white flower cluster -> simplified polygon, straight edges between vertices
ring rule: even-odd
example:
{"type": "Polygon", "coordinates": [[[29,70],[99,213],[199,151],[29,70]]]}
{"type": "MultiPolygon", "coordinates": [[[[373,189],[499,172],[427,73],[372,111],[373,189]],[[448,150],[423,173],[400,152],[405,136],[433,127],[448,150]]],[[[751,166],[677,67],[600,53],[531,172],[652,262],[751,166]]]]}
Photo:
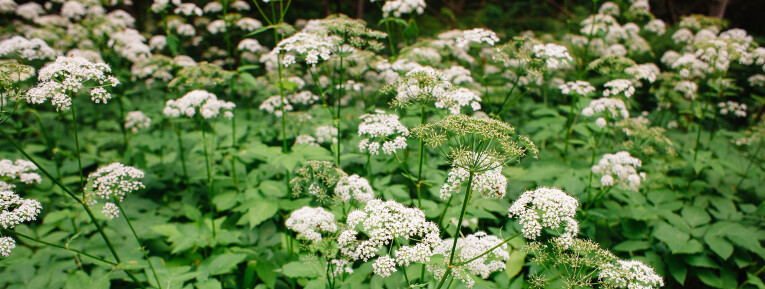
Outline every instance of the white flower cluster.
{"type": "Polygon", "coordinates": [[[566,47],[555,44],[550,43],[542,45],[534,45],[532,49],[534,56],[541,59],[545,61],[545,66],[549,69],[553,69],[553,70],[567,67],[574,62],[569,54],[566,47]]]}
{"type": "Polygon", "coordinates": [[[645,289],[651,289],[663,287],[664,285],[663,279],[650,267],[637,260],[626,261],[622,260],[617,260],[617,264],[610,263],[600,266],[600,272],[598,276],[600,282],[614,288],[645,289]]]}
{"type": "Polygon", "coordinates": [[[446,79],[457,85],[468,83],[472,83],[473,81],[470,70],[458,65],[455,65],[442,71],[446,79]]]}
{"type": "Polygon", "coordinates": [[[404,78],[396,85],[396,100],[400,102],[407,102],[427,99],[430,100],[438,100],[443,98],[453,88],[452,84],[447,81],[445,75],[436,69],[429,66],[419,66],[406,73],[404,78]],[[427,85],[423,85],[419,82],[426,82],[427,85]]]}
{"type": "Polygon", "coordinates": [[[721,102],[717,104],[720,109],[720,115],[727,115],[732,112],[736,116],[741,118],[746,117],[747,113],[747,108],[746,104],[739,104],[738,102],[730,101],[725,102],[721,102]]]}
{"type": "Polygon", "coordinates": [[[111,219],[114,219],[119,217],[120,212],[119,207],[115,204],[111,202],[106,202],[103,206],[103,207],[101,211],[104,215],[111,219]]]}
{"type": "Polygon", "coordinates": [[[474,29],[466,30],[462,31],[462,36],[455,39],[456,41],[456,46],[459,48],[465,48],[469,47],[471,43],[481,44],[485,43],[493,47],[500,40],[494,31],[482,28],[476,28],[474,29]]]}
{"type": "Polygon", "coordinates": [[[439,227],[434,223],[427,221],[423,212],[417,208],[410,208],[394,201],[384,201],[376,199],[368,202],[364,208],[350,213],[347,218],[348,229],[340,233],[337,241],[341,253],[352,260],[360,260],[367,261],[377,256],[377,252],[384,247],[388,247],[396,240],[408,239],[411,245],[400,244],[399,248],[393,252],[395,259],[387,255],[378,257],[373,265],[374,273],[384,277],[388,276],[395,271],[395,266],[406,266],[412,263],[421,263],[428,262],[432,254],[432,249],[441,243],[439,227]],[[361,232],[369,237],[364,240],[360,240],[356,237],[361,232]]]}
{"type": "Polygon", "coordinates": [[[605,89],[603,93],[604,97],[612,96],[623,95],[627,98],[630,98],[635,92],[635,88],[632,81],[625,79],[616,79],[608,82],[604,84],[605,89]]]}
{"type": "Polygon", "coordinates": [[[5,257],[11,256],[10,255],[11,251],[16,247],[15,241],[13,238],[7,237],[0,237],[0,256],[5,257]]]}
{"type": "Polygon", "coordinates": [[[44,41],[38,38],[27,39],[21,36],[14,36],[10,38],[0,41],[0,57],[15,56],[16,54],[21,58],[27,60],[50,59],[55,58],[58,54],[58,52],[52,48],[44,41]]]}
{"type": "MultiPolygon", "coordinates": [[[[117,162],[101,167],[88,176],[88,182],[92,184],[91,189],[86,196],[87,205],[94,206],[98,201],[96,198],[121,202],[127,194],[146,188],[140,180],[144,177],[144,172],[136,168],[130,166],[126,166],[117,162]]],[[[108,202],[104,206],[102,212],[107,216],[113,219],[119,215],[119,209],[115,204],[108,202]]]]}
{"type": "Polygon", "coordinates": [[[348,261],[349,260],[341,259],[333,259],[329,262],[335,267],[332,273],[332,276],[335,277],[342,275],[344,273],[348,274],[352,274],[354,271],[352,268],[353,263],[348,261]]]}
{"type": "Polygon", "coordinates": [[[28,2],[17,7],[15,13],[19,16],[25,19],[30,20],[38,17],[46,11],[43,8],[40,4],[33,2],[28,2]]]}
{"type": "Polygon", "coordinates": [[[186,16],[193,16],[191,15],[202,16],[204,11],[193,3],[181,3],[174,11],[174,13],[186,16]]]}
{"type": "MultiPolygon", "coordinates": [[[[472,288],[476,282],[470,277],[463,272],[466,271],[483,279],[487,279],[491,273],[506,269],[505,261],[509,260],[509,255],[506,244],[493,248],[504,241],[496,236],[488,235],[482,231],[478,231],[465,237],[458,238],[456,247],[455,262],[458,264],[468,261],[494,248],[491,252],[470,262],[458,267],[454,268],[451,274],[456,279],[460,279],[468,288],[472,288]]],[[[439,254],[443,256],[450,256],[454,239],[445,239],[433,251],[434,254],[439,254]]],[[[442,264],[427,264],[428,271],[434,274],[438,280],[442,278],[446,270],[442,264]]]]}
{"type": "Polygon", "coordinates": [[[130,28],[126,29],[109,34],[110,39],[107,43],[108,46],[113,48],[118,53],[133,63],[140,62],[148,59],[152,56],[151,49],[146,43],[146,38],[140,34],[137,30],[130,28]]]}
{"type": "Polygon", "coordinates": [[[302,144],[314,146],[318,146],[318,144],[316,140],[317,139],[310,135],[298,135],[295,140],[295,145],[302,144]]]}
{"type": "MultiPolygon", "coordinates": [[[[651,83],[655,82],[661,72],[657,65],[653,63],[645,63],[647,64],[642,64],[629,67],[624,70],[624,72],[631,75],[635,77],[636,80],[645,80],[651,83]]],[[[638,81],[638,86],[641,85],[638,81]]]]}
{"type": "Polygon", "coordinates": [[[663,35],[665,33],[666,29],[666,24],[660,19],[654,19],[645,24],[643,28],[645,30],[653,33],[659,36],[663,35]]]}
{"type": "Polygon", "coordinates": [[[687,80],[684,80],[677,82],[674,87],[674,90],[679,92],[681,93],[687,98],[692,100],[695,99],[697,91],[698,91],[698,86],[695,82],[687,80]]]}
{"type": "MultiPolygon", "coordinates": [[[[597,113],[605,112],[607,111],[606,115],[614,119],[621,117],[621,118],[625,119],[629,118],[629,112],[626,107],[626,106],[622,100],[614,98],[601,98],[596,100],[591,101],[589,105],[582,110],[582,115],[586,117],[590,117],[597,113]]],[[[605,119],[599,118],[597,122],[605,122],[605,119]]],[[[604,127],[603,123],[599,123],[599,127],[604,127]]]]}
{"type": "Polygon", "coordinates": [[[245,39],[244,39],[238,44],[237,49],[241,51],[247,51],[253,53],[258,53],[266,51],[266,50],[257,40],[249,38],[245,39]]]}
{"type": "Polygon", "coordinates": [[[337,231],[338,227],[335,221],[335,216],[321,207],[314,208],[306,206],[294,211],[286,221],[285,226],[289,229],[298,233],[297,238],[316,242],[322,240],[321,232],[333,233],[337,231]]]}
{"type": "Polygon", "coordinates": [[[338,137],[338,132],[337,128],[329,125],[321,126],[315,128],[315,134],[317,143],[326,143],[331,141],[333,144],[338,142],[337,135],[338,137]]]}
{"type": "Polygon", "coordinates": [[[755,87],[760,86],[758,87],[762,87],[765,86],[765,75],[761,74],[755,74],[748,78],[748,83],[749,81],[750,86],[755,87]]]}
{"type": "Polygon", "coordinates": [[[38,73],[39,84],[27,92],[26,99],[28,103],[40,104],[51,98],[51,104],[56,105],[57,111],[68,110],[72,103],[70,93],[75,93],[82,89],[87,81],[92,80],[98,83],[90,92],[91,98],[95,103],[106,103],[112,96],[102,87],[108,85],[115,86],[120,83],[115,77],[107,74],[111,71],[108,65],[101,63],[93,63],[86,59],[79,57],[58,57],[55,62],[46,64],[38,73]]]}
{"type": "Polygon", "coordinates": [[[563,223],[567,224],[564,230],[556,240],[565,247],[569,247],[579,230],[578,223],[574,218],[579,203],[576,199],[560,189],[544,187],[540,187],[533,191],[526,191],[513,203],[509,209],[509,217],[519,217],[524,237],[534,240],[541,235],[542,229],[546,227],[556,230],[561,227],[563,223]]]}
{"type": "Polygon", "coordinates": [[[0,0],[0,13],[7,14],[14,12],[17,8],[18,6],[15,2],[14,0],[0,0]]]}
{"type": "MultiPolygon", "coordinates": [[[[326,60],[330,59],[331,49],[335,44],[327,37],[322,37],[319,35],[303,32],[299,32],[279,42],[273,50],[275,54],[290,52],[298,55],[304,58],[307,64],[314,66],[321,60],[326,60]]],[[[295,63],[296,61],[295,55],[284,55],[282,63],[285,67],[295,63]]]]}
{"type": "Polygon", "coordinates": [[[612,186],[617,182],[629,189],[637,192],[642,179],[643,181],[646,176],[644,172],[638,173],[636,168],[641,167],[642,163],[639,159],[632,157],[627,151],[622,151],[615,154],[605,154],[599,162],[591,168],[593,173],[602,174],[601,181],[601,185],[605,187],[612,186]]]}
{"type": "Polygon", "coordinates": [[[259,107],[259,109],[275,115],[277,117],[282,117],[282,105],[284,105],[284,110],[285,112],[289,111],[293,111],[293,107],[288,101],[287,97],[281,98],[283,97],[279,95],[275,95],[266,99],[259,107]]]}
{"type": "Polygon", "coordinates": [[[394,114],[386,114],[381,110],[376,110],[374,114],[364,114],[359,118],[363,121],[359,124],[358,131],[359,136],[366,136],[367,138],[361,140],[359,144],[359,149],[361,152],[368,151],[373,155],[379,154],[380,146],[385,154],[394,154],[397,150],[401,150],[407,148],[406,138],[409,134],[409,130],[399,121],[399,116],[394,114]],[[378,141],[371,141],[375,139],[378,141]]]}
{"type": "MultiPolygon", "coordinates": [[[[6,180],[13,180],[17,179],[21,182],[26,184],[39,183],[42,181],[40,175],[34,172],[37,168],[32,162],[20,159],[18,159],[14,162],[8,159],[0,160],[0,176],[6,178],[6,180]]],[[[10,190],[15,188],[15,184],[7,182],[4,180],[0,180],[0,191],[10,190]]]]}
{"type": "Polygon", "coordinates": [[[450,113],[455,114],[461,114],[461,108],[469,105],[473,110],[473,111],[477,111],[481,109],[481,105],[480,103],[481,99],[476,93],[469,89],[465,88],[459,88],[451,90],[436,101],[434,104],[437,108],[448,109],[450,113]]]}
{"type": "Polygon", "coordinates": [[[573,82],[568,82],[557,87],[561,90],[561,94],[568,95],[574,95],[574,94],[582,96],[586,96],[594,92],[595,89],[589,82],[585,81],[578,80],[573,82]]]}
{"type": "MultiPolygon", "coordinates": [[[[415,12],[418,14],[423,14],[426,7],[425,0],[379,0],[385,2],[382,7],[383,15],[384,17],[388,17],[392,13],[394,17],[400,18],[403,14],[409,14],[415,12]]],[[[371,0],[371,2],[379,1],[377,0],[371,0]]]]}
{"type": "Polygon", "coordinates": [[[137,133],[140,129],[147,128],[151,125],[152,120],[141,111],[137,109],[137,111],[128,112],[125,118],[125,123],[124,125],[126,129],[130,129],[133,133],[137,133]]]}
{"type": "Polygon", "coordinates": [[[0,191],[0,225],[4,229],[11,229],[21,223],[36,220],[36,216],[39,214],[42,207],[38,201],[33,199],[23,199],[11,191],[0,191]]]}
{"type": "Polygon", "coordinates": [[[469,171],[465,168],[468,163],[475,162],[477,158],[482,163],[480,167],[490,168],[484,171],[476,172],[474,174],[471,188],[473,192],[479,193],[485,198],[496,198],[501,199],[506,195],[507,187],[507,179],[502,173],[502,166],[495,158],[488,156],[481,156],[477,153],[472,152],[468,152],[466,157],[455,160],[449,173],[446,181],[440,190],[440,198],[446,200],[454,194],[460,193],[463,183],[469,180],[469,171]]]}
{"type": "Polygon", "coordinates": [[[362,203],[370,202],[374,197],[374,193],[368,181],[364,178],[354,174],[355,175],[341,177],[334,190],[336,196],[340,198],[343,202],[349,202],[352,198],[362,203]]]}
{"type": "Polygon", "coordinates": [[[204,90],[194,90],[187,93],[181,98],[174,100],[168,100],[163,111],[164,114],[172,118],[177,118],[184,115],[190,118],[195,116],[198,108],[199,112],[203,118],[208,119],[217,117],[222,109],[225,110],[224,115],[227,118],[232,118],[233,114],[231,110],[236,106],[233,102],[229,102],[217,99],[216,95],[204,90]]]}

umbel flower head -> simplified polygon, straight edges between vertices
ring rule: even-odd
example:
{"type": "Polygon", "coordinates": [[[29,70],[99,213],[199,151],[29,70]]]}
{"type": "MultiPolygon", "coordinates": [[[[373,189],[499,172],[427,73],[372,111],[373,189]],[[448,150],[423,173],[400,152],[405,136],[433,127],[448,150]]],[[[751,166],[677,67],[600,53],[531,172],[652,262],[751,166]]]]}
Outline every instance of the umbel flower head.
{"type": "Polygon", "coordinates": [[[602,174],[601,181],[601,185],[604,187],[609,187],[618,184],[630,190],[638,191],[641,181],[645,179],[646,174],[644,172],[638,173],[636,169],[642,165],[642,161],[632,156],[628,153],[630,152],[623,151],[613,154],[605,154],[599,162],[591,168],[593,173],[602,174]]]}
{"type": "Polygon", "coordinates": [[[661,277],[654,272],[653,268],[647,266],[641,262],[636,260],[627,261],[623,260],[617,260],[616,262],[608,263],[600,267],[600,271],[598,278],[603,288],[626,288],[649,289],[664,287],[664,283],[661,277]]]}
{"type": "Polygon", "coordinates": [[[324,161],[307,161],[304,166],[294,171],[295,177],[291,179],[290,184],[292,191],[294,197],[298,197],[305,191],[314,196],[322,203],[331,197],[337,202],[348,202],[352,199],[362,203],[370,201],[374,198],[374,192],[366,179],[357,175],[349,175],[335,166],[334,162],[324,161]],[[328,195],[329,191],[335,192],[333,196],[328,195]]]}
{"type": "Polygon", "coordinates": [[[366,136],[367,138],[361,140],[359,144],[359,150],[363,152],[366,151],[373,155],[377,155],[382,146],[382,152],[389,155],[394,153],[398,150],[406,149],[407,145],[406,138],[409,134],[409,130],[399,121],[398,115],[392,114],[386,114],[381,110],[376,110],[374,114],[365,114],[360,117],[362,121],[358,128],[358,132],[359,136],[366,136]]]}
{"type": "Polygon", "coordinates": [[[286,221],[285,226],[289,229],[298,232],[297,239],[300,239],[317,242],[322,240],[321,232],[332,233],[337,232],[337,224],[335,221],[335,216],[321,207],[314,208],[306,206],[294,211],[286,221]]]}
{"type": "Polygon", "coordinates": [[[315,66],[320,60],[330,60],[331,50],[334,45],[333,40],[326,36],[303,32],[299,32],[279,42],[272,52],[277,54],[292,53],[282,58],[282,63],[284,66],[288,66],[296,62],[296,56],[300,56],[308,65],[315,66]]]}
{"type": "Polygon", "coordinates": [[[446,109],[453,114],[459,114],[462,107],[469,106],[475,111],[481,108],[480,102],[481,98],[472,91],[465,88],[457,88],[449,82],[444,74],[440,71],[428,66],[415,68],[410,71],[404,76],[392,84],[388,85],[383,88],[383,93],[395,94],[394,99],[390,102],[392,106],[402,108],[417,104],[421,106],[425,106],[432,102],[434,106],[440,109],[446,109]]]}
{"type": "MultiPolygon", "coordinates": [[[[144,172],[136,168],[130,166],[126,166],[118,162],[116,162],[100,168],[88,176],[88,183],[92,184],[86,195],[86,202],[91,206],[95,205],[99,199],[112,200],[116,202],[121,202],[127,194],[146,188],[140,180],[144,177],[144,172]]],[[[102,211],[106,215],[113,219],[118,216],[119,208],[113,203],[107,202],[102,211]]]]}
{"type": "Polygon", "coordinates": [[[41,183],[41,178],[39,174],[34,172],[33,171],[38,169],[32,162],[21,159],[18,159],[14,162],[7,159],[0,160],[0,191],[5,191],[10,190],[16,187],[16,185],[10,182],[17,179],[21,182],[28,185],[34,183],[41,183]]]}
{"type": "Polygon", "coordinates": [[[347,218],[347,229],[340,233],[337,240],[341,254],[352,260],[361,260],[365,262],[378,256],[377,252],[387,247],[395,258],[385,255],[378,257],[373,265],[375,274],[385,277],[396,271],[396,266],[407,266],[412,263],[424,263],[429,261],[434,247],[442,242],[439,236],[440,230],[436,224],[426,220],[425,215],[420,209],[407,207],[395,201],[384,201],[377,199],[368,202],[363,209],[358,209],[350,213],[347,218]],[[392,242],[396,242],[398,249],[393,250],[392,242]],[[360,232],[367,237],[364,239],[359,239],[360,232]]]}
{"type": "Polygon", "coordinates": [[[24,199],[11,191],[0,191],[0,225],[4,229],[12,229],[17,225],[24,222],[34,221],[42,208],[41,204],[37,200],[31,199],[24,199]]]}
{"type": "Polygon", "coordinates": [[[228,118],[234,117],[231,111],[236,105],[234,103],[221,100],[218,100],[215,94],[202,90],[194,90],[175,100],[168,100],[163,111],[164,114],[172,118],[177,118],[184,115],[190,118],[194,117],[198,111],[204,119],[215,118],[220,114],[221,110],[225,110],[224,116],[228,118]]]}
{"type": "Polygon", "coordinates": [[[56,106],[57,111],[68,111],[72,103],[71,96],[83,89],[90,88],[91,100],[97,103],[106,103],[112,96],[103,88],[106,86],[115,86],[120,83],[118,79],[108,74],[111,72],[110,68],[107,64],[101,63],[93,63],[84,58],[78,57],[57,57],[55,62],[46,64],[38,73],[39,84],[28,91],[26,97],[26,102],[31,103],[40,104],[50,99],[51,103],[56,106]]]}
{"type": "MultiPolygon", "coordinates": [[[[473,234],[459,238],[456,245],[455,262],[462,265],[454,268],[451,274],[455,278],[461,280],[468,288],[472,288],[475,283],[471,276],[465,273],[477,276],[483,279],[487,279],[491,273],[505,269],[505,261],[509,260],[509,255],[506,244],[493,248],[503,242],[503,240],[495,236],[488,235],[484,232],[480,231],[473,234]],[[490,252],[465,264],[462,263],[470,260],[492,249],[490,252]]],[[[454,239],[445,239],[433,251],[434,254],[439,254],[443,256],[449,256],[453,245],[454,239]]],[[[435,275],[437,280],[442,278],[445,273],[446,269],[442,264],[427,264],[427,270],[435,275]]]]}
{"type": "Polygon", "coordinates": [[[383,44],[377,40],[388,36],[383,32],[373,30],[367,27],[366,21],[358,19],[353,19],[343,14],[331,15],[324,19],[316,20],[315,25],[308,24],[302,32],[309,32],[317,34],[323,34],[331,36],[336,36],[337,41],[336,46],[347,44],[354,48],[363,49],[379,50],[383,48],[383,44]]]}
{"type": "Polygon", "coordinates": [[[440,191],[440,195],[441,199],[445,200],[449,199],[452,195],[460,192],[463,184],[469,180],[470,172],[465,167],[475,166],[480,167],[486,167],[486,170],[474,172],[472,183],[472,191],[480,194],[486,198],[502,198],[506,195],[507,187],[507,179],[502,173],[502,165],[493,157],[487,154],[482,157],[477,153],[470,151],[465,151],[466,156],[455,158],[456,162],[460,162],[453,164],[446,181],[440,191]],[[481,164],[475,165],[463,162],[471,162],[476,159],[481,164]]]}
{"type": "Polygon", "coordinates": [[[527,136],[513,136],[515,129],[507,123],[493,119],[473,117],[461,114],[447,116],[437,122],[421,125],[411,130],[415,136],[424,140],[427,145],[432,147],[444,155],[453,166],[465,169],[469,172],[480,172],[496,168],[496,164],[504,164],[512,160],[518,160],[528,153],[535,157],[538,151],[532,141],[527,136]]]}
{"type": "Polygon", "coordinates": [[[571,245],[579,230],[578,222],[574,218],[579,204],[577,200],[562,190],[554,188],[540,187],[533,191],[526,191],[513,203],[509,209],[509,218],[518,217],[522,226],[522,231],[525,238],[533,240],[541,236],[542,228],[549,228],[557,231],[565,222],[565,227],[563,232],[559,231],[560,235],[555,241],[564,248],[566,248],[571,245]]]}

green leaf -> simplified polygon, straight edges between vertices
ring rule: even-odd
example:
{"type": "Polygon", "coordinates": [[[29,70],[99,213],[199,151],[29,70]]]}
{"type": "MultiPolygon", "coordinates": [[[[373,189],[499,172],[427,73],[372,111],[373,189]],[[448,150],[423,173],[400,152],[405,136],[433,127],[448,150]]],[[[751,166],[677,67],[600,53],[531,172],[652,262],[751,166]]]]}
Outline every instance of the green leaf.
{"type": "Polygon", "coordinates": [[[711,217],[703,209],[696,207],[687,206],[682,209],[681,214],[683,218],[687,223],[693,227],[695,227],[706,224],[710,223],[711,217]]]}
{"type": "Polygon", "coordinates": [[[322,289],[326,288],[327,282],[321,279],[314,279],[310,281],[302,288],[307,289],[322,289]]]}
{"type": "Polygon", "coordinates": [[[724,260],[727,260],[732,254],[734,249],[732,244],[724,239],[710,234],[704,235],[704,240],[711,250],[714,252],[724,260]]]}
{"type": "Polygon", "coordinates": [[[256,264],[255,270],[257,274],[259,279],[269,288],[275,288],[276,278],[277,280],[277,275],[274,271],[277,269],[271,262],[264,260],[258,260],[256,264]]]}
{"type": "Polygon", "coordinates": [[[251,70],[254,70],[260,68],[260,66],[258,65],[241,65],[243,66],[239,66],[237,69],[238,72],[243,72],[251,70]]]}
{"type": "Polygon", "coordinates": [[[199,289],[220,289],[222,288],[222,284],[216,279],[207,279],[196,283],[195,286],[199,289]]]}
{"type": "Polygon", "coordinates": [[[236,205],[236,199],[237,193],[235,192],[227,192],[215,196],[212,201],[215,205],[218,211],[225,211],[231,208],[236,205]]]}
{"type": "Polygon", "coordinates": [[[655,227],[652,235],[656,238],[662,241],[667,244],[670,249],[673,253],[684,251],[684,246],[687,244],[690,237],[688,233],[683,233],[678,229],[666,223],[662,222],[655,227]]]}
{"type": "Polygon", "coordinates": [[[757,276],[751,273],[747,272],[747,279],[745,283],[743,284],[750,284],[755,286],[759,289],[765,289],[765,285],[761,279],[757,276]]]}
{"type": "Polygon", "coordinates": [[[110,288],[110,284],[109,280],[108,275],[94,278],[82,271],[76,271],[70,274],[67,279],[64,288],[67,289],[82,289],[86,288],[91,289],[97,289],[102,288],[106,289],[110,288]]]}
{"type": "Polygon", "coordinates": [[[199,274],[196,280],[203,280],[210,276],[226,274],[232,272],[236,268],[239,263],[243,262],[247,255],[246,254],[224,253],[225,254],[215,255],[206,259],[200,264],[197,271],[199,274]]]}
{"type": "MultiPolygon", "coordinates": [[[[247,212],[238,220],[237,225],[249,224],[250,228],[251,229],[258,225],[267,220],[277,213],[279,207],[274,203],[269,201],[264,200],[254,203],[249,203],[249,206],[245,208],[247,212]]],[[[238,210],[242,209],[242,205],[236,209],[238,210]]]]}
{"type": "Polygon", "coordinates": [[[257,29],[249,33],[245,34],[245,38],[255,35],[259,34],[273,28],[278,27],[274,25],[267,25],[269,26],[264,26],[257,29]]]}
{"type": "Polygon", "coordinates": [[[715,273],[710,270],[699,270],[695,273],[697,273],[697,277],[705,284],[711,287],[718,288],[722,288],[723,284],[722,280],[715,273]]]}
{"type": "Polygon", "coordinates": [[[675,280],[682,285],[683,285],[686,279],[688,270],[686,264],[680,260],[680,258],[674,256],[671,256],[667,259],[667,263],[670,273],[675,280]]]}
{"type": "Polygon", "coordinates": [[[284,265],[282,268],[282,273],[286,276],[292,278],[306,277],[307,278],[313,278],[321,276],[322,272],[319,271],[316,267],[306,263],[298,261],[294,261],[284,265]]]}
{"type": "Polygon", "coordinates": [[[707,255],[705,254],[698,254],[700,255],[695,255],[685,258],[685,262],[690,265],[696,267],[711,268],[715,268],[715,269],[719,268],[718,264],[707,255]]]}
{"type": "Polygon", "coordinates": [[[523,267],[525,263],[525,258],[527,254],[525,252],[518,250],[514,250],[510,255],[506,263],[506,267],[505,272],[510,280],[511,279],[519,274],[523,267]]]}
{"type": "Polygon", "coordinates": [[[254,89],[258,87],[257,81],[255,77],[249,73],[245,72],[240,72],[238,75],[240,80],[247,86],[252,89],[254,89]]]}
{"type": "Polygon", "coordinates": [[[632,252],[640,251],[641,250],[645,250],[651,247],[651,242],[647,241],[635,240],[628,240],[621,243],[620,243],[612,248],[613,251],[632,252]]]}
{"type": "Polygon", "coordinates": [[[377,24],[381,26],[387,22],[392,22],[392,23],[401,25],[405,27],[409,26],[408,25],[408,23],[402,19],[393,17],[388,17],[381,19],[377,24]]]}

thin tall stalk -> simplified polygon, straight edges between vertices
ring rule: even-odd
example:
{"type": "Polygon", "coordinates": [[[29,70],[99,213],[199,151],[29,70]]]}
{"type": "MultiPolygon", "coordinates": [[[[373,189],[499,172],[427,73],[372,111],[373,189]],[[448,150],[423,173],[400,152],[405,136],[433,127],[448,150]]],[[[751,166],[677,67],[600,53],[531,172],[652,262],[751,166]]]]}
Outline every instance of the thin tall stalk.
{"type": "Polygon", "coordinates": [[[145,249],[141,240],[135,230],[130,219],[121,205],[121,203],[119,200],[115,200],[114,204],[115,203],[121,212],[128,224],[130,229],[138,244],[144,256],[148,263],[153,274],[153,276],[158,285],[159,289],[162,289],[161,283],[156,272],[154,267],[145,249]]]}
{"type": "MultiPolygon", "coordinates": [[[[0,134],[4,137],[23,155],[31,162],[45,175],[49,178],[67,194],[83,207],[90,219],[93,223],[115,259],[117,264],[122,263],[122,260],[106,234],[102,226],[98,221],[89,206],[83,199],[79,197],[70,189],[64,185],[44,168],[39,162],[22,148],[5,130],[0,127],[0,134]]],[[[146,288],[137,278],[133,273],[127,270],[123,270],[131,279],[135,283],[142,288],[146,288]]]]}
{"type": "Polygon", "coordinates": [[[467,206],[471,197],[472,191],[472,183],[475,173],[471,171],[469,174],[467,185],[467,189],[461,211],[460,216],[457,223],[457,227],[453,236],[454,239],[452,247],[449,258],[448,267],[446,271],[442,277],[436,289],[440,289],[451,272],[454,264],[454,257],[457,244],[461,232],[462,226],[462,221],[463,221],[467,206]]]}

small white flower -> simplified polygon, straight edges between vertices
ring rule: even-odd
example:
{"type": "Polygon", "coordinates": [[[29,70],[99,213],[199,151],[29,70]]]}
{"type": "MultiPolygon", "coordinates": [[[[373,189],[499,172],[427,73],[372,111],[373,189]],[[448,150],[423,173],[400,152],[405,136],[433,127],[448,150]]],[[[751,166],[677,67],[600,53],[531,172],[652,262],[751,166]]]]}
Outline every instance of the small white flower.
{"type": "Polygon", "coordinates": [[[610,287],[618,288],[657,289],[664,286],[662,278],[654,272],[653,268],[647,266],[641,262],[636,260],[627,261],[621,260],[617,260],[616,264],[610,263],[600,266],[600,272],[598,276],[599,281],[610,287]]]}
{"type": "Polygon", "coordinates": [[[566,228],[559,238],[564,244],[571,243],[566,241],[575,238],[578,231],[578,224],[574,217],[579,203],[576,199],[559,189],[554,188],[540,187],[533,191],[526,191],[513,203],[509,209],[509,217],[519,217],[524,237],[534,240],[541,235],[543,227],[550,228],[556,230],[565,222],[566,228]]]}
{"type": "MultiPolygon", "coordinates": [[[[487,279],[491,273],[505,269],[505,263],[509,258],[509,254],[507,251],[507,243],[495,248],[494,247],[503,242],[503,240],[495,236],[488,235],[484,232],[480,231],[465,237],[460,237],[457,241],[456,247],[455,262],[460,263],[470,260],[493,248],[494,249],[487,254],[459,267],[453,269],[451,274],[456,279],[462,280],[468,288],[472,288],[475,283],[469,276],[464,280],[465,272],[466,271],[483,279],[487,279]]],[[[454,244],[454,239],[445,239],[433,250],[433,254],[439,254],[443,256],[450,256],[452,247],[454,244]]],[[[435,275],[437,279],[442,278],[445,273],[446,269],[442,264],[428,264],[427,269],[435,275]]]]}
{"type": "Polygon", "coordinates": [[[606,97],[619,95],[623,95],[627,98],[630,98],[635,92],[635,88],[633,85],[632,81],[624,79],[617,79],[608,82],[603,86],[607,88],[603,91],[603,96],[606,97]]]}
{"type": "Polygon", "coordinates": [[[11,251],[16,247],[15,240],[9,237],[0,237],[0,256],[5,257],[11,256],[10,255],[11,251]]]}
{"type": "Polygon", "coordinates": [[[37,200],[31,199],[23,199],[11,191],[0,191],[0,225],[4,229],[12,229],[17,225],[24,222],[35,221],[42,208],[41,204],[37,200]]]}
{"type": "Polygon", "coordinates": [[[127,113],[124,126],[125,128],[130,130],[134,133],[137,133],[140,129],[147,128],[151,125],[151,119],[147,116],[141,111],[132,111],[127,113]]]}
{"type": "Polygon", "coordinates": [[[580,80],[573,82],[568,82],[557,87],[561,90],[561,94],[570,95],[574,95],[574,94],[582,96],[586,96],[594,92],[595,88],[587,81],[581,81],[580,80]]]}
{"type": "Polygon", "coordinates": [[[330,233],[336,232],[338,227],[333,214],[320,207],[316,208],[306,206],[294,211],[286,221],[285,226],[289,229],[298,233],[297,238],[312,241],[321,241],[322,239],[321,232],[330,233]]]}
{"type": "Polygon", "coordinates": [[[113,203],[109,202],[106,202],[103,207],[101,212],[106,216],[112,219],[118,218],[120,213],[118,206],[113,203]]]}
{"type": "Polygon", "coordinates": [[[645,173],[638,174],[637,168],[641,167],[642,163],[639,159],[632,157],[626,150],[615,154],[605,154],[599,162],[591,168],[592,172],[594,173],[611,176],[611,178],[601,178],[601,185],[606,186],[612,186],[617,182],[626,188],[637,192],[641,181],[645,179],[645,173]]]}
{"type": "Polygon", "coordinates": [[[204,90],[194,90],[175,100],[168,100],[163,111],[166,116],[173,118],[177,118],[184,114],[187,117],[192,118],[196,115],[198,111],[201,116],[206,119],[214,118],[218,116],[223,109],[224,111],[224,117],[230,118],[234,116],[229,112],[235,107],[235,103],[220,100],[213,94],[204,90]]]}
{"type": "Polygon", "coordinates": [[[350,176],[343,176],[338,182],[334,191],[336,196],[337,196],[344,202],[349,202],[353,198],[359,202],[364,203],[374,199],[374,193],[368,181],[364,178],[355,174],[350,176]]]}
{"type": "Polygon", "coordinates": [[[88,176],[88,182],[93,184],[86,197],[88,204],[92,206],[97,202],[96,196],[102,199],[110,200],[114,199],[121,202],[127,194],[146,188],[140,180],[144,177],[144,172],[136,168],[130,166],[126,166],[118,162],[116,162],[100,168],[88,176]]]}

